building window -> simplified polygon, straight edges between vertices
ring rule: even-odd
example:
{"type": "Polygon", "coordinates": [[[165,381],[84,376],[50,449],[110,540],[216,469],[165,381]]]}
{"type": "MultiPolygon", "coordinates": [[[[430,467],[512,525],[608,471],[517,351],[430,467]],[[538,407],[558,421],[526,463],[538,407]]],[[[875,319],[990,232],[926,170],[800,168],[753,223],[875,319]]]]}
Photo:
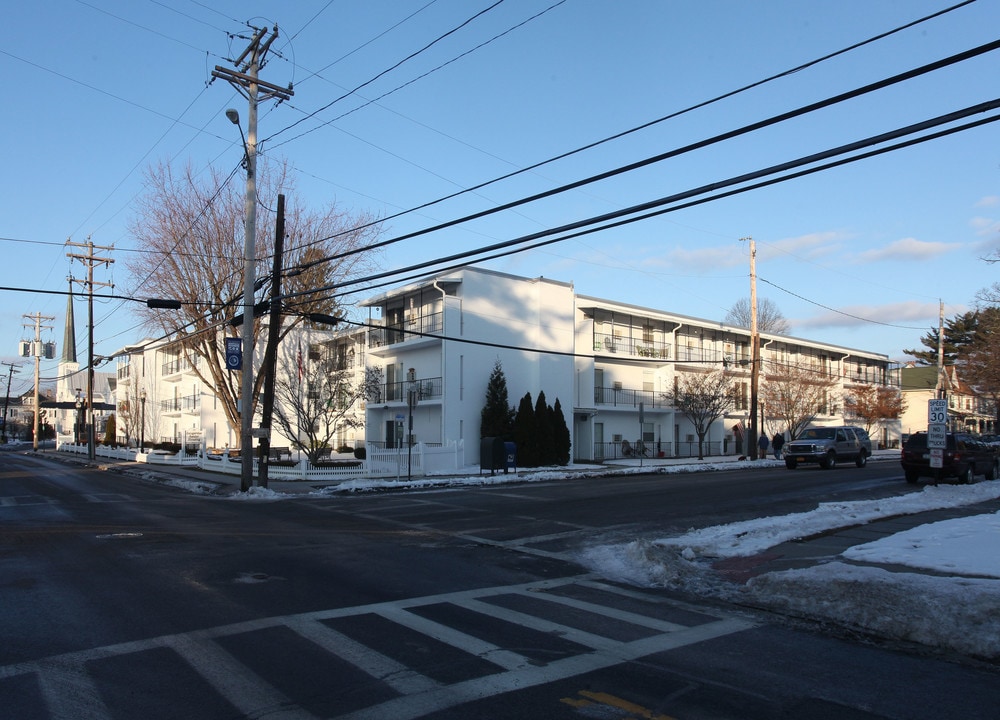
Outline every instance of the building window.
{"type": "Polygon", "coordinates": [[[744,381],[736,381],[733,386],[733,401],[734,409],[738,411],[745,411],[749,409],[749,390],[748,383],[744,381]]]}

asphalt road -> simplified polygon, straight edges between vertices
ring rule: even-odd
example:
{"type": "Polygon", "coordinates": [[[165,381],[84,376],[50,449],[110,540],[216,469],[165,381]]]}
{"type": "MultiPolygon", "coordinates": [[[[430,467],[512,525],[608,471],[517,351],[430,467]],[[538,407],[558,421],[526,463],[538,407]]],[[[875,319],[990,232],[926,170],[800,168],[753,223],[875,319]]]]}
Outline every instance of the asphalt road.
{"type": "Polygon", "coordinates": [[[812,508],[819,501],[881,497],[912,491],[892,462],[827,471],[805,468],[579,480],[417,492],[308,497],[269,502],[198,496],[138,479],[6,452],[0,462],[0,716],[12,718],[503,718],[935,718],[995,718],[1000,696],[997,671],[830,635],[774,618],[662,591],[624,586],[586,572],[573,558],[587,544],[812,508]]]}

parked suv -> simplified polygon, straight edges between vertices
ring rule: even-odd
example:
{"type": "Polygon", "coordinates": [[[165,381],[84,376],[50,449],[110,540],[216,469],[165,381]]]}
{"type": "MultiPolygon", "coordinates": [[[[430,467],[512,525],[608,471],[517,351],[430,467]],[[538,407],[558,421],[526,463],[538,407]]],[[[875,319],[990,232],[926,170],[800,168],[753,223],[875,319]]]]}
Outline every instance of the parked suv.
{"type": "Polygon", "coordinates": [[[926,432],[919,432],[910,436],[904,443],[901,455],[901,461],[907,483],[916,483],[920,477],[929,477],[936,481],[946,478],[957,478],[959,483],[972,483],[975,475],[982,475],[988,480],[996,479],[1000,470],[1000,458],[998,448],[980,440],[972,435],[964,433],[947,433],[946,438],[946,445],[942,453],[942,468],[934,468],[930,467],[930,453],[927,442],[928,437],[926,432]]]}
{"type": "Polygon", "coordinates": [[[864,467],[872,451],[871,442],[867,432],[863,428],[851,426],[840,426],[836,427],[826,427],[808,428],[802,432],[800,436],[785,445],[783,451],[786,467],[794,470],[800,462],[818,462],[821,467],[832,470],[842,460],[853,460],[858,468],[864,467]]]}

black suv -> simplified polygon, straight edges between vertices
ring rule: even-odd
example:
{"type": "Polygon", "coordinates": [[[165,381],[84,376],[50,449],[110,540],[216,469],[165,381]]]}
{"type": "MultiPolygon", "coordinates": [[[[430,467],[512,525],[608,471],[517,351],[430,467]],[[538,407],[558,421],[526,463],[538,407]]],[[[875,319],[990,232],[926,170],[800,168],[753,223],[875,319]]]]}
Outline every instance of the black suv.
{"type": "Polygon", "coordinates": [[[907,483],[917,483],[920,477],[930,477],[936,482],[945,478],[956,478],[959,483],[972,483],[975,475],[983,475],[986,480],[996,479],[1000,473],[1000,458],[997,447],[986,443],[968,433],[947,433],[946,438],[946,447],[942,453],[942,468],[932,468],[930,464],[930,451],[927,444],[928,437],[926,432],[919,432],[910,436],[904,443],[901,455],[901,462],[907,483]]]}

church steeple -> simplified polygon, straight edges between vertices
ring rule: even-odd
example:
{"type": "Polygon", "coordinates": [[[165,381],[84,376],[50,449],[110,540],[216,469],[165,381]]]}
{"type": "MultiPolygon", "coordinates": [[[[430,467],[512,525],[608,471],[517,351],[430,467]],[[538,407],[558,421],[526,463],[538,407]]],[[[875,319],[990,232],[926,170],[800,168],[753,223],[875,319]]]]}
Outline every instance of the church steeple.
{"type": "Polygon", "coordinates": [[[68,296],[63,345],[63,349],[61,359],[62,363],[77,363],[75,332],[75,322],[73,308],[73,280],[71,276],[69,279],[69,285],[70,291],[68,296]]]}

